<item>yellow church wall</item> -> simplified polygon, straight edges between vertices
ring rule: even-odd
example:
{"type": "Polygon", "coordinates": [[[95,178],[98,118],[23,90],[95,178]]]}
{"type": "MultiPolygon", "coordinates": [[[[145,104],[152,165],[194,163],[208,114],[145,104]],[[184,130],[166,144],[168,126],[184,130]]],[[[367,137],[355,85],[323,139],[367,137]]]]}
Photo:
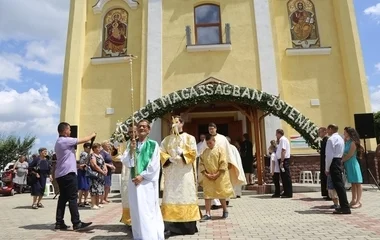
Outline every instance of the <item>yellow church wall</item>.
{"type": "Polygon", "coordinates": [[[69,25],[67,37],[66,54],[64,68],[61,107],[61,113],[60,117],[61,121],[65,121],[75,125],[79,124],[80,118],[81,86],[82,88],[81,82],[83,71],[82,64],[83,66],[84,50],[85,42],[83,38],[85,28],[86,8],[86,1],[71,1],[70,6],[69,25]]]}
{"type": "MultiPolygon", "coordinates": [[[[279,86],[281,98],[295,107],[319,126],[325,126],[330,123],[338,124],[341,128],[342,133],[344,126],[353,126],[353,114],[359,112],[368,112],[371,110],[364,107],[368,101],[368,94],[362,92],[356,91],[360,96],[357,100],[351,100],[353,97],[350,84],[351,75],[355,88],[367,90],[366,84],[357,80],[366,77],[361,74],[363,70],[363,64],[361,59],[361,53],[356,51],[361,48],[357,37],[347,36],[353,33],[352,26],[342,23],[355,18],[353,12],[343,10],[341,11],[347,14],[345,21],[336,20],[336,9],[343,6],[334,5],[331,1],[313,1],[316,11],[316,16],[318,24],[321,47],[332,47],[331,55],[313,56],[286,56],[285,50],[292,47],[290,32],[290,26],[286,4],[284,1],[276,0],[272,4],[273,23],[274,25],[273,31],[276,35],[276,41],[278,69],[280,76],[279,86]],[[347,50],[341,48],[347,45],[348,53],[359,57],[351,61],[349,65],[345,63],[347,56],[347,50]],[[357,43],[352,46],[346,42],[341,32],[347,32],[346,37],[350,37],[357,43]],[[310,99],[319,99],[321,106],[311,106],[310,99]],[[356,105],[351,101],[357,101],[356,108],[353,112],[349,105],[356,105]],[[361,96],[364,94],[364,103],[361,96]]],[[[284,128],[287,136],[299,134],[288,125],[283,123],[284,128]]],[[[295,149],[295,153],[308,153],[314,151],[309,149],[295,149]]],[[[335,1],[340,3],[345,1],[335,1]]]]}
{"type": "Polygon", "coordinates": [[[163,94],[167,94],[182,88],[195,85],[211,76],[226,82],[238,85],[256,88],[260,88],[259,67],[258,65],[256,43],[256,33],[253,16],[253,8],[251,0],[241,1],[232,0],[214,1],[204,1],[190,0],[186,1],[170,0],[165,0],[163,3],[163,94]],[[231,33],[232,51],[208,52],[203,52],[189,53],[186,49],[186,40],[185,27],[190,26],[192,31],[191,35],[193,45],[195,41],[194,16],[194,7],[206,3],[220,4],[223,44],[225,41],[225,32],[224,27],[226,23],[230,23],[231,27],[231,33]]]}
{"type": "MultiPolygon", "coordinates": [[[[332,47],[331,55],[313,56],[286,56],[285,50],[292,47],[286,0],[270,0],[272,21],[271,20],[277,66],[278,88],[282,99],[295,107],[319,126],[325,126],[330,123],[337,123],[343,132],[343,126],[354,126],[353,113],[371,112],[367,86],[352,0],[342,1],[314,0],[320,38],[322,47],[332,47]],[[311,106],[310,99],[319,99],[320,106],[311,106]]],[[[138,9],[132,9],[122,0],[114,0],[107,2],[100,14],[94,14],[92,8],[98,0],[76,1],[72,0],[71,4],[68,36],[63,83],[61,119],[79,127],[79,135],[84,136],[95,130],[98,134],[97,142],[108,139],[118,120],[125,120],[132,112],[130,91],[129,62],[97,65],[91,64],[91,58],[101,57],[103,22],[104,16],[109,10],[120,7],[126,9],[129,14],[128,27],[128,53],[139,57],[133,62],[134,92],[134,111],[146,104],[146,82],[147,4],[141,0],[138,9]],[[115,114],[105,115],[106,108],[114,108],[115,114]]],[[[261,89],[260,71],[253,1],[247,0],[200,1],[196,0],[164,0],[163,4],[162,43],[162,94],[166,95],[179,89],[195,85],[207,78],[213,77],[232,84],[261,89]],[[206,3],[220,4],[223,44],[225,40],[225,24],[230,23],[232,50],[228,51],[191,53],[186,51],[186,40],[185,27],[190,25],[192,42],[195,43],[194,15],[194,7],[206,3]]],[[[299,134],[283,121],[282,125],[287,137],[299,134]]],[[[293,149],[292,153],[316,153],[310,149],[293,149]]],[[[371,143],[369,148],[376,146],[371,143]]]]}
{"type": "Polygon", "coordinates": [[[116,8],[124,8],[128,13],[128,36],[133,36],[128,38],[128,53],[139,57],[133,63],[134,93],[134,112],[142,105],[141,98],[145,92],[144,86],[139,83],[145,82],[140,80],[145,76],[144,61],[144,56],[145,46],[143,42],[145,29],[145,20],[143,20],[143,14],[144,8],[132,9],[122,0],[114,0],[106,3],[101,14],[93,14],[92,6],[95,5],[96,1],[92,4],[88,4],[87,11],[87,16],[86,31],[83,66],[83,75],[81,99],[81,110],[79,135],[88,135],[92,130],[98,133],[97,141],[105,140],[109,138],[111,133],[115,130],[117,121],[122,121],[132,113],[131,98],[130,69],[129,62],[95,65],[91,65],[91,58],[97,57],[101,57],[102,39],[103,20],[106,13],[110,10],[116,8]],[[114,108],[114,114],[110,115],[106,115],[106,108],[114,108]]]}

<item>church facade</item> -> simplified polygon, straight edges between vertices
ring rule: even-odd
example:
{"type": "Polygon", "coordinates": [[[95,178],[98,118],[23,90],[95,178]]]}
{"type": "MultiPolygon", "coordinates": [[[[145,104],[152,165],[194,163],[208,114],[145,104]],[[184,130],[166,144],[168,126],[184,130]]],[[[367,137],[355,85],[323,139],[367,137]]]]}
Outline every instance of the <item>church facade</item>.
{"type": "Polygon", "coordinates": [[[256,151],[263,155],[270,140],[274,139],[276,128],[282,128],[290,140],[293,154],[306,154],[315,153],[318,126],[325,126],[330,123],[338,124],[341,128],[354,125],[353,114],[371,112],[363,61],[352,0],[342,1],[318,0],[225,0],[221,1],[181,0],[71,0],[65,65],[61,114],[61,120],[77,126],[81,136],[95,130],[99,139],[110,139],[120,141],[130,117],[134,113],[134,120],[141,118],[154,119],[151,137],[159,142],[168,134],[171,114],[181,114],[185,121],[185,129],[196,137],[206,132],[208,122],[215,122],[220,132],[231,137],[234,142],[240,140],[243,133],[248,132],[256,146],[256,151]]]}

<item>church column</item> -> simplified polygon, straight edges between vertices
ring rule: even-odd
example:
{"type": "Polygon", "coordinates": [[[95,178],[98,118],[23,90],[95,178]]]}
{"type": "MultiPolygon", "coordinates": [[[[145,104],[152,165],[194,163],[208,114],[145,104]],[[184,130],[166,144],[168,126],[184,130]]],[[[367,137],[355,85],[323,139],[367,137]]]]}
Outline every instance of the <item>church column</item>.
{"type": "MultiPolygon", "coordinates": [[[[147,62],[146,85],[146,103],[148,103],[148,100],[152,101],[162,96],[162,0],[147,0],[148,7],[147,34],[147,62]]],[[[162,137],[161,121],[162,120],[158,119],[153,123],[150,135],[151,138],[161,143],[162,137]]]]}
{"type": "MultiPolygon", "coordinates": [[[[257,37],[259,62],[260,69],[261,89],[263,91],[277,96],[279,94],[277,78],[277,71],[275,55],[274,41],[272,33],[272,29],[270,9],[270,4],[268,0],[253,0],[255,19],[256,33],[257,37]]],[[[280,119],[274,116],[267,116],[265,119],[265,141],[264,146],[269,144],[270,140],[274,139],[275,131],[276,129],[281,128],[281,124],[280,119]]]]}
{"type": "Polygon", "coordinates": [[[81,92],[82,86],[83,66],[85,43],[86,8],[87,1],[71,1],[70,7],[69,24],[67,38],[66,54],[64,67],[62,91],[61,110],[61,121],[65,121],[73,125],[79,125],[80,121],[80,114],[81,92]]]}

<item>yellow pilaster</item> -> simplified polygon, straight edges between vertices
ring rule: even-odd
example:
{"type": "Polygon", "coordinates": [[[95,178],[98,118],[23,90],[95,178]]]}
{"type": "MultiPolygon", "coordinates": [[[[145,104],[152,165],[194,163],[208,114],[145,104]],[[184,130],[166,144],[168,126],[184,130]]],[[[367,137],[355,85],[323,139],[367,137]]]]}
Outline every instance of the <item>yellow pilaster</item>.
{"type": "Polygon", "coordinates": [[[87,1],[84,0],[80,1],[71,0],[70,7],[69,24],[67,38],[66,55],[64,68],[62,92],[61,115],[61,121],[66,121],[73,125],[78,125],[80,120],[81,91],[82,89],[83,61],[85,45],[86,11],[87,1]]]}
{"type": "MultiPolygon", "coordinates": [[[[354,113],[367,113],[372,112],[369,96],[367,82],[361,48],[355,13],[353,0],[346,0],[344,1],[332,1],[334,8],[335,17],[339,40],[342,59],[342,64],[344,72],[344,76],[346,81],[348,101],[347,103],[349,112],[350,123],[354,128],[354,113]]],[[[369,149],[374,150],[375,141],[370,140],[369,149]]]]}

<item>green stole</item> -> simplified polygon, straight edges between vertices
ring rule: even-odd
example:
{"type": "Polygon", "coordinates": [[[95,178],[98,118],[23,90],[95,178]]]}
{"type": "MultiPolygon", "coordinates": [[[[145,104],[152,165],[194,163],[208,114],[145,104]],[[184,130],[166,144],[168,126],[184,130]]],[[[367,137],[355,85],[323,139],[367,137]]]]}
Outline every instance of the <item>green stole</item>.
{"type": "MultiPolygon", "coordinates": [[[[144,171],[147,169],[149,162],[150,162],[154,152],[156,146],[156,142],[148,138],[141,148],[142,149],[137,149],[136,153],[137,157],[137,167],[138,167],[137,171],[137,175],[139,175],[144,171]]],[[[132,179],[136,177],[135,168],[136,167],[132,167],[131,170],[131,177],[132,179]]]]}

